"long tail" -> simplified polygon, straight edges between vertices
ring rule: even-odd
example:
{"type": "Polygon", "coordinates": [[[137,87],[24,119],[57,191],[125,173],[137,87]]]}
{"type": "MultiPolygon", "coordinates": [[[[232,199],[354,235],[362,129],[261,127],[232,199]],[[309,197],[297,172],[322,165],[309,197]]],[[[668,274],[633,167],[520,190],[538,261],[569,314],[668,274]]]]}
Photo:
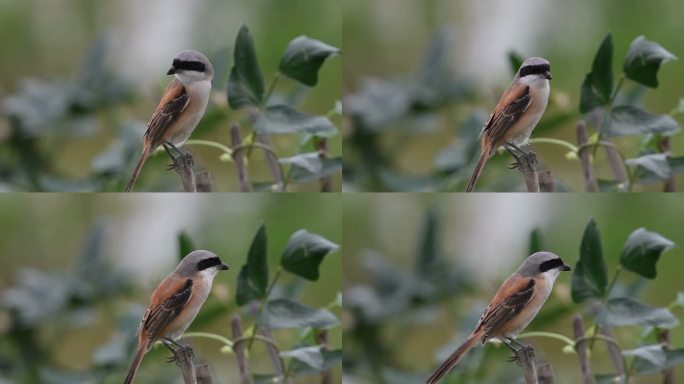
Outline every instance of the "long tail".
{"type": "Polygon", "coordinates": [[[145,145],[145,146],[132,175],[131,179],[129,181],[125,191],[129,193],[132,189],[137,179],[146,160],[149,156],[151,148],[149,145],[145,145]]]}
{"type": "Polygon", "coordinates": [[[137,372],[140,365],[142,359],[146,352],[147,352],[145,348],[139,348],[127,375],[123,383],[124,384],[131,384],[137,372]]]}
{"type": "Polygon", "coordinates": [[[469,335],[467,340],[452,353],[444,363],[426,380],[426,384],[436,384],[460,361],[464,354],[480,341],[481,337],[479,333],[469,335]]]}
{"type": "Polygon", "coordinates": [[[469,181],[465,192],[472,192],[474,188],[476,183],[480,176],[485,164],[489,157],[487,152],[483,151],[473,173],[469,181]]]}

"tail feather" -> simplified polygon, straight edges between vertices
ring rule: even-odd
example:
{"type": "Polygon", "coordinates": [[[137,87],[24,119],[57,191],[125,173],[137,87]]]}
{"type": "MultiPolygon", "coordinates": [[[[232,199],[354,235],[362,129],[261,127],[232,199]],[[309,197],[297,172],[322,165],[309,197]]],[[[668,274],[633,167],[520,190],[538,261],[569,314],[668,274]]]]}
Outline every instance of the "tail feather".
{"type": "Polygon", "coordinates": [[[444,363],[443,362],[426,381],[426,384],[436,384],[462,359],[463,355],[480,341],[482,335],[478,334],[471,334],[466,341],[451,354],[444,363]]]}
{"type": "Polygon", "coordinates": [[[469,181],[465,192],[472,192],[474,189],[476,183],[480,176],[485,164],[489,157],[487,152],[484,150],[480,157],[473,173],[469,181]]]}
{"type": "Polygon", "coordinates": [[[129,193],[132,189],[137,179],[146,160],[149,156],[151,148],[149,145],[146,144],[135,168],[132,176],[128,183],[125,191],[129,193]]]}
{"type": "Polygon", "coordinates": [[[137,372],[140,365],[142,359],[146,352],[146,348],[139,348],[127,375],[123,383],[124,384],[131,384],[137,372]]]}

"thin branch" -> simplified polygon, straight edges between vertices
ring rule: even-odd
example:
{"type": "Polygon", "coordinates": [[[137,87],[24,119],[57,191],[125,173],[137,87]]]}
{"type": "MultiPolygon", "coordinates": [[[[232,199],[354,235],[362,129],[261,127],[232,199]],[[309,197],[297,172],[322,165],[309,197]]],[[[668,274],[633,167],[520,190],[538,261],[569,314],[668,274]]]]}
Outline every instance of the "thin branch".
{"type": "MultiPolygon", "coordinates": [[[[282,169],[277,156],[273,150],[265,150],[265,156],[273,177],[276,183],[280,189],[284,191],[284,177],[282,169]]],[[[271,148],[270,138],[267,136],[254,133],[256,143],[260,143],[269,148],[271,148]]]]}
{"type": "MultiPolygon", "coordinates": [[[[616,373],[619,378],[625,378],[626,374],[626,370],[625,363],[622,353],[618,345],[613,343],[607,343],[607,347],[609,355],[611,359],[616,370],[616,373]]],[[[601,334],[609,338],[614,339],[614,336],[609,328],[599,327],[601,328],[597,331],[601,334]]],[[[596,328],[599,328],[597,324],[596,328]]]]}
{"type": "Polygon", "coordinates": [[[532,345],[528,345],[515,351],[515,360],[520,367],[523,372],[524,380],[525,384],[538,384],[538,379],[537,372],[534,359],[535,359],[535,351],[532,345]]]}
{"type": "MultiPolygon", "coordinates": [[[[326,351],[329,349],[328,336],[327,330],[323,329],[324,330],[317,330],[314,335],[316,342],[322,347],[322,351],[326,351]]],[[[332,369],[327,369],[321,373],[321,384],[332,384],[332,369]]]]}
{"type": "Polygon", "coordinates": [[[537,171],[536,172],[537,157],[535,153],[530,151],[517,158],[517,168],[522,172],[528,192],[540,192],[539,183],[537,171]]]}
{"type": "Polygon", "coordinates": [[[213,181],[211,175],[209,171],[202,171],[198,173],[195,178],[196,180],[196,186],[197,192],[213,192],[213,181]]]}
{"type": "MultiPolygon", "coordinates": [[[[314,138],[314,145],[318,153],[320,160],[325,161],[328,157],[328,144],[326,139],[322,138],[314,138]]],[[[321,192],[331,192],[332,188],[332,180],[331,176],[324,176],[320,178],[321,192]]]]}
{"type": "Polygon", "coordinates": [[[264,296],[260,301],[258,310],[256,316],[256,320],[255,324],[252,329],[252,332],[247,349],[251,350],[252,345],[258,330],[258,324],[261,314],[270,294],[275,286],[276,281],[278,280],[283,270],[281,266],[276,272],[273,279],[268,286],[264,296]]]}
{"type": "Polygon", "coordinates": [[[538,171],[538,176],[539,186],[540,192],[556,192],[554,178],[552,172],[549,170],[538,171]]]}
{"type": "MultiPolygon", "coordinates": [[[[670,154],[670,137],[664,137],[659,140],[658,144],[658,148],[660,152],[668,155],[670,154]]],[[[675,192],[675,188],[674,177],[670,176],[672,177],[667,178],[664,183],[663,192],[675,192]]]]}
{"type": "Polygon", "coordinates": [[[252,188],[249,180],[249,176],[245,160],[243,154],[243,148],[241,148],[242,140],[240,136],[240,125],[236,122],[231,124],[230,131],[231,140],[233,148],[232,157],[236,165],[241,192],[250,192],[252,188]]]}
{"type": "Polygon", "coordinates": [[[233,348],[237,361],[240,374],[240,384],[252,384],[252,378],[248,368],[248,364],[243,343],[241,321],[239,316],[237,314],[231,318],[231,328],[234,340],[233,343],[233,348]]]}
{"type": "MultiPolygon", "coordinates": [[[[274,367],[274,370],[278,377],[285,378],[284,374],[283,363],[280,357],[279,349],[275,343],[271,342],[272,343],[266,343],[266,347],[271,361],[274,367]]],[[[262,328],[260,331],[264,337],[270,340],[273,340],[273,338],[270,330],[266,328],[262,328]]]]}
{"type": "Polygon", "coordinates": [[[181,370],[183,378],[185,384],[197,384],[195,374],[195,370],[193,362],[194,354],[192,347],[188,345],[187,347],[173,349],[174,360],[176,364],[181,370]]]}
{"type": "Polygon", "coordinates": [[[194,161],[192,155],[188,153],[184,154],[184,155],[174,158],[175,169],[180,176],[184,192],[197,192],[196,179],[193,170],[194,161]]]}
{"type": "MultiPolygon", "coordinates": [[[[657,340],[662,344],[664,349],[667,350],[671,349],[672,346],[670,340],[669,330],[665,329],[661,330],[657,333],[657,340]]],[[[664,370],[663,371],[663,384],[675,384],[675,372],[673,366],[664,370]]]]}
{"type": "Polygon", "coordinates": [[[588,135],[585,121],[579,120],[576,127],[577,140],[579,148],[578,153],[582,164],[585,187],[585,192],[597,192],[598,188],[597,181],[593,169],[591,165],[590,154],[586,149],[588,144],[588,135]]]}
{"type": "Polygon", "coordinates": [[[195,367],[195,371],[197,382],[197,384],[213,384],[213,376],[210,368],[208,364],[204,363],[195,367]]]}
{"type": "Polygon", "coordinates": [[[550,363],[544,363],[537,366],[537,370],[538,382],[540,384],[555,384],[555,373],[553,367],[550,363]]]}
{"type": "Polygon", "coordinates": [[[592,371],[592,367],[588,355],[586,345],[586,340],[584,340],[584,326],[582,317],[578,314],[573,319],[573,326],[574,336],[576,340],[575,345],[575,349],[577,352],[580,362],[581,372],[584,384],[594,384],[595,380],[592,371]]]}

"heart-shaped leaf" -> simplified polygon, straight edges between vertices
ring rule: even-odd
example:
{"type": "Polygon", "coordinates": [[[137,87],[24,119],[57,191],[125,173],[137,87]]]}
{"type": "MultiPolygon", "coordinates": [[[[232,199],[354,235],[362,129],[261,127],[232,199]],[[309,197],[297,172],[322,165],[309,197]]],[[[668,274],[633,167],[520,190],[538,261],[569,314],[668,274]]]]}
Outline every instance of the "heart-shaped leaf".
{"type": "Polygon", "coordinates": [[[319,266],[325,256],[331,252],[337,250],[339,246],[319,235],[311,233],[305,230],[299,230],[292,235],[287,244],[281,258],[281,264],[285,270],[309,280],[316,281],[319,277],[319,266]]]}
{"type": "Polygon", "coordinates": [[[680,157],[673,157],[666,154],[649,154],[633,159],[629,159],[625,162],[629,165],[637,165],[634,174],[634,181],[640,183],[645,184],[659,182],[680,173],[684,172],[684,156],[680,157]],[[666,163],[661,165],[661,159],[666,163]]]}
{"type": "Polygon", "coordinates": [[[295,350],[281,352],[280,356],[284,358],[294,358],[290,370],[294,373],[302,375],[318,373],[331,368],[335,365],[342,362],[342,350],[334,350],[332,351],[321,348],[321,346],[312,346],[293,349],[295,350]]]}
{"type": "Polygon", "coordinates": [[[602,42],[594,58],[591,72],[586,76],[581,88],[580,113],[587,113],[597,107],[608,105],[610,102],[613,85],[613,73],[612,68],[613,48],[612,37],[609,32],[602,42]]]}
{"type": "Polygon", "coordinates": [[[605,262],[602,253],[600,234],[595,221],[592,219],[586,226],[580,247],[580,257],[574,269],[571,284],[571,290],[573,302],[578,303],[590,298],[601,298],[605,293],[607,285],[607,276],[605,262]]]}
{"type": "Polygon", "coordinates": [[[623,71],[628,78],[649,87],[654,88],[658,86],[657,74],[661,64],[668,61],[678,59],[674,55],[655,42],[649,41],[643,35],[636,38],[631,44],[624,62],[623,71]]]}
{"type": "Polygon", "coordinates": [[[620,263],[626,268],[644,277],[651,279],[656,278],[656,263],[663,252],[674,247],[675,243],[659,234],[654,232],[651,232],[643,228],[639,228],[630,234],[623,248],[620,258],[620,263]]]}
{"type": "Polygon", "coordinates": [[[636,351],[638,352],[633,355],[636,356],[632,365],[635,373],[643,376],[656,374],[666,369],[671,368],[679,364],[684,363],[684,348],[672,350],[663,349],[662,345],[655,345],[653,346],[646,346],[631,351],[636,351]],[[638,351],[643,348],[649,348],[645,351],[638,351]],[[647,354],[647,356],[642,356],[643,354],[647,354]]]}
{"type": "Polygon", "coordinates": [[[655,115],[650,113],[639,107],[629,105],[613,107],[610,124],[604,124],[601,128],[607,137],[630,135],[653,134],[657,134],[669,136],[677,132],[681,129],[677,122],[670,115],[655,115]]]}
{"type": "Polygon", "coordinates": [[[266,292],[268,281],[267,242],[267,238],[265,224],[261,224],[253,240],[248,253],[247,261],[242,267],[238,276],[236,295],[236,303],[240,306],[247,304],[252,300],[263,298],[266,292]]]}
{"type": "Polygon", "coordinates": [[[240,29],[236,39],[234,51],[234,63],[230,73],[228,84],[228,99],[230,108],[235,110],[247,105],[257,106],[263,101],[264,91],[264,85],[262,73],[257,60],[253,37],[247,27],[244,24],[240,29]]]}
{"type": "Polygon", "coordinates": [[[288,299],[275,299],[267,302],[258,321],[260,325],[268,327],[269,329],[302,328],[308,327],[315,328],[328,328],[338,324],[338,320],[332,313],[325,309],[319,309],[307,306],[288,299]]]}
{"type": "Polygon", "coordinates": [[[290,177],[292,181],[300,183],[313,181],[333,174],[342,170],[342,161],[341,157],[329,159],[327,158],[321,159],[318,153],[305,153],[296,155],[292,157],[278,159],[283,164],[291,164],[290,177]]]}
{"type": "Polygon", "coordinates": [[[299,36],[290,42],[281,59],[279,65],[279,71],[285,75],[302,83],[308,86],[315,86],[318,81],[318,71],[328,57],[341,52],[338,48],[326,44],[318,40],[312,39],[305,36],[299,36]]]}
{"type": "Polygon", "coordinates": [[[630,298],[617,298],[608,300],[598,315],[598,321],[602,326],[609,327],[631,326],[635,325],[659,327],[668,329],[677,326],[679,323],[678,319],[666,308],[660,308],[652,307],[630,298]]]}
{"type": "Polygon", "coordinates": [[[254,126],[258,133],[267,135],[300,133],[314,135],[320,137],[331,137],[337,135],[337,129],[327,117],[310,115],[300,111],[288,105],[271,105],[266,107],[264,111],[260,114],[254,126]]]}

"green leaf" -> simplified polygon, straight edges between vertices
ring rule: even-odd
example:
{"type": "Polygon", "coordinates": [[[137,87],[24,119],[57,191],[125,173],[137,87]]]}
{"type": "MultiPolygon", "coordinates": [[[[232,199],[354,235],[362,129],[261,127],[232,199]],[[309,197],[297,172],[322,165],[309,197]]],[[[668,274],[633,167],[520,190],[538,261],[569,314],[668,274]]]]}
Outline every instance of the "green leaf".
{"type": "Polygon", "coordinates": [[[257,106],[263,101],[264,91],[264,83],[262,74],[257,59],[252,35],[247,27],[244,24],[240,29],[236,39],[234,51],[234,63],[230,73],[228,84],[228,99],[230,108],[234,110],[238,109],[244,106],[257,106]]]}
{"type": "Polygon", "coordinates": [[[322,328],[329,328],[338,324],[338,320],[332,313],[327,310],[310,307],[288,299],[276,299],[267,302],[258,321],[259,325],[265,326],[271,329],[300,328],[308,327],[321,329],[322,328]]]}
{"type": "Polygon", "coordinates": [[[513,51],[509,51],[508,56],[511,71],[514,77],[516,73],[517,73],[521,66],[524,61],[524,57],[517,52],[513,51]]]}
{"type": "Polygon", "coordinates": [[[637,353],[632,353],[635,357],[633,364],[633,372],[642,376],[656,374],[666,369],[671,368],[679,364],[684,363],[684,348],[672,350],[666,350],[660,345],[654,345],[638,348],[631,351],[637,351],[637,353]],[[645,352],[639,351],[641,349],[647,349],[645,352]],[[641,355],[646,354],[646,356],[641,355]]]}
{"type": "Polygon", "coordinates": [[[342,350],[336,350],[330,351],[324,349],[320,346],[311,346],[307,347],[303,347],[288,351],[281,352],[280,356],[284,358],[293,358],[294,360],[290,367],[291,372],[299,375],[304,374],[313,374],[321,372],[331,368],[335,365],[342,363],[342,350]]]}
{"type": "Polygon", "coordinates": [[[634,181],[639,183],[646,184],[655,182],[659,182],[678,174],[684,172],[684,156],[680,157],[672,157],[665,154],[650,154],[635,158],[626,160],[627,165],[637,165],[634,174],[634,181]],[[664,164],[661,163],[661,159],[664,159],[664,164]]]}
{"type": "Polygon", "coordinates": [[[285,270],[309,280],[316,281],[319,277],[319,266],[325,256],[329,253],[337,250],[339,246],[319,235],[311,233],[302,229],[294,233],[289,239],[281,258],[281,264],[285,270]]]}
{"type": "Polygon", "coordinates": [[[681,129],[677,122],[670,115],[655,115],[650,113],[639,107],[628,105],[623,106],[618,106],[613,108],[611,116],[611,123],[602,125],[603,134],[609,137],[629,135],[654,134],[669,136],[677,132],[681,129]]]}
{"type": "Polygon", "coordinates": [[[318,81],[318,71],[328,57],[332,55],[341,53],[340,49],[326,44],[318,40],[312,39],[305,36],[299,36],[290,42],[281,59],[279,65],[279,71],[286,76],[299,81],[308,86],[315,86],[318,81]]]}
{"type": "Polygon", "coordinates": [[[600,325],[608,327],[633,326],[634,325],[651,326],[669,329],[678,325],[679,321],[668,309],[652,307],[630,298],[617,298],[608,300],[601,310],[597,318],[600,325]]]}
{"type": "Polygon", "coordinates": [[[434,266],[439,256],[439,240],[440,218],[437,209],[434,207],[430,207],[426,213],[423,224],[416,256],[416,271],[422,274],[426,274],[430,268],[434,266]]]}
{"type": "Polygon", "coordinates": [[[655,42],[649,41],[643,35],[636,38],[631,44],[624,62],[623,69],[626,77],[649,87],[656,88],[658,85],[657,74],[661,64],[668,61],[678,59],[674,55],[655,42]]]}
{"type": "Polygon", "coordinates": [[[239,306],[243,306],[253,300],[263,298],[266,292],[268,281],[267,242],[267,238],[265,224],[261,224],[253,240],[249,250],[246,264],[243,265],[238,276],[236,295],[236,302],[239,306]]]}
{"type": "Polygon", "coordinates": [[[592,218],[586,226],[580,247],[580,257],[574,269],[571,282],[571,292],[573,302],[578,303],[591,298],[601,298],[605,293],[607,285],[607,276],[605,262],[602,253],[600,234],[595,221],[592,218]]]}
{"type": "Polygon", "coordinates": [[[668,239],[657,233],[648,231],[644,228],[640,228],[631,233],[623,248],[620,258],[620,263],[627,269],[647,278],[652,279],[656,277],[656,264],[661,254],[665,251],[674,247],[675,243],[668,239]]]}
{"type": "Polygon", "coordinates": [[[530,233],[529,242],[528,254],[532,254],[543,250],[541,230],[538,228],[536,228],[530,233]]]}
{"type": "Polygon", "coordinates": [[[296,133],[309,134],[321,137],[331,137],[337,135],[337,129],[327,117],[310,115],[300,111],[288,105],[273,105],[266,107],[264,111],[260,114],[254,126],[258,133],[270,135],[277,134],[289,134],[296,133]]]}
{"type": "Polygon", "coordinates": [[[183,230],[178,236],[179,258],[179,260],[183,258],[191,252],[197,249],[194,244],[188,233],[183,230]]]}
{"type": "Polygon", "coordinates": [[[340,157],[331,159],[321,159],[318,152],[300,154],[287,158],[280,158],[279,161],[282,164],[292,164],[290,179],[295,182],[307,182],[317,180],[323,177],[329,176],[342,170],[342,160],[340,157]]]}
{"type": "Polygon", "coordinates": [[[610,102],[613,86],[613,77],[612,66],[613,48],[612,37],[609,32],[602,42],[594,58],[591,72],[587,74],[581,88],[580,109],[580,113],[587,113],[596,108],[608,105],[610,102]]]}

